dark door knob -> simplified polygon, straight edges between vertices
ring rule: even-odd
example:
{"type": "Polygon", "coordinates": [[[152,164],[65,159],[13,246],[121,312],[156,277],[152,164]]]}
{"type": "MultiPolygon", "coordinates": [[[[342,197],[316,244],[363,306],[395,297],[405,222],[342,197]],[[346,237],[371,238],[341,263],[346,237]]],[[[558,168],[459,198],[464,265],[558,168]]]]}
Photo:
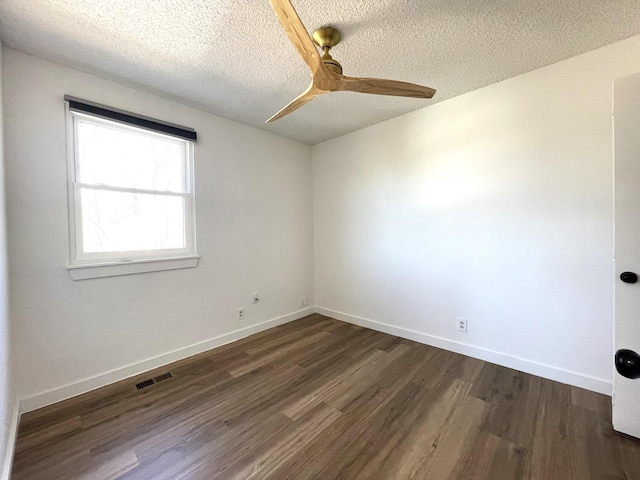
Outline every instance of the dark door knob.
{"type": "Polygon", "coordinates": [[[625,272],[620,275],[620,278],[623,282],[628,283],[636,283],[638,280],[638,276],[636,273],[630,272],[625,272]]]}
{"type": "Polygon", "coordinates": [[[631,350],[621,349],[616,352],[615,357],[615,364],[617,372],[621,375],[627,378],[634,379],[640,378],[640,355],[631,350]]]}

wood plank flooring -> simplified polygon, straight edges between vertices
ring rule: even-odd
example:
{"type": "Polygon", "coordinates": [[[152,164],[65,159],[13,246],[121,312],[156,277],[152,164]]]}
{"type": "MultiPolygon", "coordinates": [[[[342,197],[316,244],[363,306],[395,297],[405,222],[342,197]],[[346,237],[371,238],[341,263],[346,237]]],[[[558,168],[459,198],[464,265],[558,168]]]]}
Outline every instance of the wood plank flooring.
{"type": "Polygon", "coordinates": [[[24,415],[21,419],[12,479],[328,479],[531,480],[587,480],[640,479],[640,441],[611,430],[611,398],[317,315],[312,315],[154,371],[24,415]],[[174,377],[138,391],[134,384],[167,371],[174,377]]]}

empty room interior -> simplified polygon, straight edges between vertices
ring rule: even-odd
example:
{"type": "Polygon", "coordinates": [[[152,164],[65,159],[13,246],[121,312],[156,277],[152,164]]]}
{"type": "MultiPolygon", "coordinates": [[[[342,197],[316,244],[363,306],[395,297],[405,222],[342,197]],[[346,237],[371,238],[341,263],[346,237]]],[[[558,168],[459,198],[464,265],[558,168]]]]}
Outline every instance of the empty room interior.
{"type": "Polygon", "coordinates": [[[3,0],[0,9],[0,479],[233,479],[640,480],[640,5],[637,0],[436,1],[184,0],[3,0]]]}

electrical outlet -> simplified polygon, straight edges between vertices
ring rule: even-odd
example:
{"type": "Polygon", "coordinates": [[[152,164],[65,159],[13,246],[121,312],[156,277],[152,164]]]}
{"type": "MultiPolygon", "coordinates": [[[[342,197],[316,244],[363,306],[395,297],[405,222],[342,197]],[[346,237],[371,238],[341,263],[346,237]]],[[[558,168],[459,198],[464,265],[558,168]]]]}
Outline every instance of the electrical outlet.
{"type": "Polygon", "coordinates": [[[245,318],[245,314],[244,307],[242,307],[237,309],[237,320],[244,320],[245,318]]]}
{"type": "Polygon", "coordinates": [[[259,294],[257,293],[253,293],[252,299],[252,303],[255,304],[256,304],[260,301],[259,294]]]}
{"type": "Polygon", "coordinates": [[[467,332],[467,320],[463,318],[458,317],[457,320],[457,331],[465,333],[467,332]]]}
{"type": "Polygon", "coordinates": [[[302,308],[304,305],[304,301],[303,303],[304,297],[300,297],[299,299],[298,297],[298,308],[302,308]]]}
{"type": "Polygon", "coordinates": [[[303,297],[302,298],[302,306],[307,306],[307,297],[305,296],[303,297]]]}

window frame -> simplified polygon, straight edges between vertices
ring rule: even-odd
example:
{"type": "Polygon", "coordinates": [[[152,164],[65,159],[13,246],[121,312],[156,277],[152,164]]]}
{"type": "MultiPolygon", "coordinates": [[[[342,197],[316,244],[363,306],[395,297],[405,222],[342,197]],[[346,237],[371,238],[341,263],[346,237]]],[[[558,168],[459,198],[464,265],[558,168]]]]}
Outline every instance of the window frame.
{"type": "Polygon", "coordinates": [[[69,236],[69,262],[67,268],[74,280],[184,268],[196,267],[199,257],[197,252],[196,233],[194,155],[194,142],[190,140],[89,113],[72,110],[69,101],[65,100],[65,109],[67,132],[67,169],[69,236]],[[171,197],[182,197],[184,202],[184,225],[185,247],[178,249],[167,249],[90,253],[84,252],[82,248],[83,240],[81,191],[84,188],[114,192],[150,194],[171,197]],[[183,170],[183,192],[177,192],[88,184],[78,181],[79,163],[79,148],[78,119],[94,125],[102,126],[129,133],[133,132],[144,136],[167,139],[181,144],[184,161],[183,170]]]}

